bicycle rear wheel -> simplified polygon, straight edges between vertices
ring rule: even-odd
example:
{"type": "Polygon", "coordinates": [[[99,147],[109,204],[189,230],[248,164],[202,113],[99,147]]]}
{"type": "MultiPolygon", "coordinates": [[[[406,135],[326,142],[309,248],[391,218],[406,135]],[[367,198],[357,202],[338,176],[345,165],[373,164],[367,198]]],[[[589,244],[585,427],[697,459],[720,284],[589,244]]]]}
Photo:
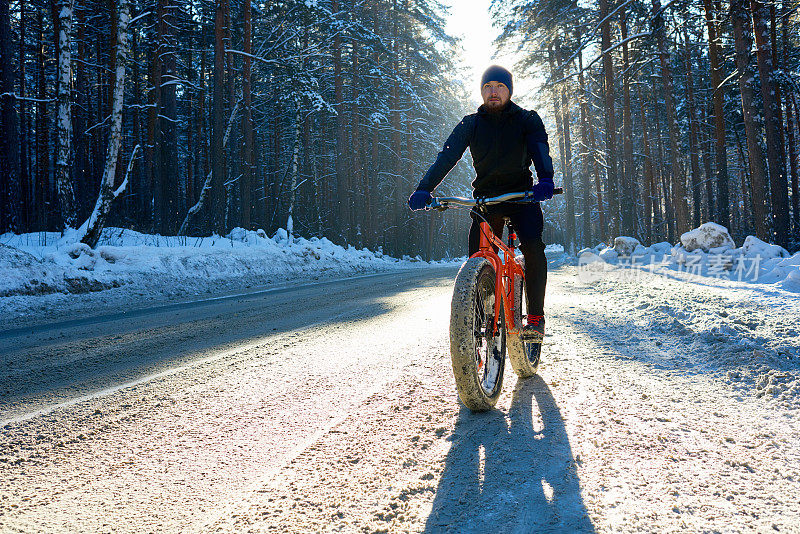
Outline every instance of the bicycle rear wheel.
{"type": "MultiPolygon", "coordinates": [[[[534,376],[537,372],[540,360],[542,344],[523,341],[521,335],[523,319],[527,314],[527,309],[524,291],[524,279],[518,275],[514,279],[515,287],[515,324],[518,330],[514,333],[510,332],[507,335],[508,354],[511,365],[518,377],[523,378],[534,376]]],[[[525,264],[524,256],[516,256],[516,261],[524,270],[525,264]]]]}
{"type": "Polygon", "coordinates": [[[492,408],[501,394],[506,349],[505,342],[506,327],[501,306],[497,335],[494,331],[494,319],[495,293],[495,270],[485,258],[470,258],[462,266],[456,278],[451,306],[450,336],[452,365],[459,397],[471,411],[484,411],[492,408]]]}

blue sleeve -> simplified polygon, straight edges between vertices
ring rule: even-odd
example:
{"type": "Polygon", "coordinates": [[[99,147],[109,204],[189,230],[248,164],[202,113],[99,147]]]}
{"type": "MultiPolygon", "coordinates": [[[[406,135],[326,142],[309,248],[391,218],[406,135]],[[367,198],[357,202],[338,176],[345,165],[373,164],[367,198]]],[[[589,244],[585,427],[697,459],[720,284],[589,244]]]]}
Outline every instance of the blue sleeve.
{"type": "Polygon", "coordinates": [[[469,143],[472,128],[470,127],[474,118],[473,116],[468,116],[462,119],[447,139],[435,162],[429,169],[420,182],[417,189],[432,192],[443,180],[461,158],[469,143]]]}
{"type": "Polygon", "coordinates": [[[553,179],[554,173],[552,160],[549,152],[548,137],[543,122],[536,112],[530,111],[526,121],[526,141],[528,153],[533,163],[539,183],[546,182],[553,184],[553,179]]]}

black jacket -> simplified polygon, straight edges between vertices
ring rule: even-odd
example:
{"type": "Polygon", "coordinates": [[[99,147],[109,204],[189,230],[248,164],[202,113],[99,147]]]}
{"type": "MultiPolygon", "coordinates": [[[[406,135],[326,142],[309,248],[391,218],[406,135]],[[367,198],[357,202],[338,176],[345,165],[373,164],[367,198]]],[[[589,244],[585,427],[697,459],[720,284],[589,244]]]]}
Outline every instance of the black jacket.
{"type": "Polygon", "coordinates": [[[510,101],[505,109],[496,113],[487,112],[483,105],[473,114],[464,117],[449,136],[436,160],[420,182],[418,189],[432,192],[461,158],[466,148],[470,148],[477,176],[472,183],[475,197],[496,195],[529,190],[533,184],[530,166],[533,162],[539,182],[553,183],[553,168],[547,143],[548,137],[541,119],[536,112],[524,109],[510,101]]]}

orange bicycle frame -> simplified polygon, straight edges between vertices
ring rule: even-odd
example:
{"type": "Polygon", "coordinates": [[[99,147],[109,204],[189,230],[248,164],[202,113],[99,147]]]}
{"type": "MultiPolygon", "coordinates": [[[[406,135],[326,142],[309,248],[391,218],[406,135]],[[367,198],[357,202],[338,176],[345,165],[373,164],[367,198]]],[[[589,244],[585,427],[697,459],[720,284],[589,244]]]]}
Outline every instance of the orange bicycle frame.
{"type": "Polygon", "coordinates": [[[520,275],[524,281],[524,269],[516,262],[514,247],[507,246],[491,229],[490,225],[486,222],[480,222],[480,240],[478,252],[474,253],[471,257],[482,257],[488,260],[494,267],[496,276],[495,283],[495,294],[501,298],[495,298],[494,309],[493,335],[498,335],[498,320],[502,306],[504,312],[507,330],[512,333],[516,333],[521,326],[515,324],[515,305],[516,301],[514,275],[520,275]],[[497,250],[503,250],[505,262],[500,258],[497,250]]]}

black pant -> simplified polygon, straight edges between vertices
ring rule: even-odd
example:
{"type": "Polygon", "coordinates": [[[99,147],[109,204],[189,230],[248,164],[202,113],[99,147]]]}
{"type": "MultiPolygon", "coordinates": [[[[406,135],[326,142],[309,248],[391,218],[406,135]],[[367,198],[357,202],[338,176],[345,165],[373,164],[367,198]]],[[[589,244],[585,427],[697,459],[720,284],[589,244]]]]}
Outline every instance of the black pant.
{"type": "MultiPolygon", "coordinates": [[[[510,219],[511,224],[518,237],[520,244],[519,248],[525,259],[526,298],[528,313],[535,315],[544,315],[544,302],[547,274],[547,262],[544,251],[545,246],[542,240],[543,224],[543,214],[539,203],[526,204],[500,204],[487,207],[480,213],[490,225],[495,234],[501,236],[506,217],[510,219]]],[[[479,250],[480,238],[480,224],[482,220],[473,210],[472,217],[472,223],[469,234],[469,252],[470,256],[479,250]]]]}

